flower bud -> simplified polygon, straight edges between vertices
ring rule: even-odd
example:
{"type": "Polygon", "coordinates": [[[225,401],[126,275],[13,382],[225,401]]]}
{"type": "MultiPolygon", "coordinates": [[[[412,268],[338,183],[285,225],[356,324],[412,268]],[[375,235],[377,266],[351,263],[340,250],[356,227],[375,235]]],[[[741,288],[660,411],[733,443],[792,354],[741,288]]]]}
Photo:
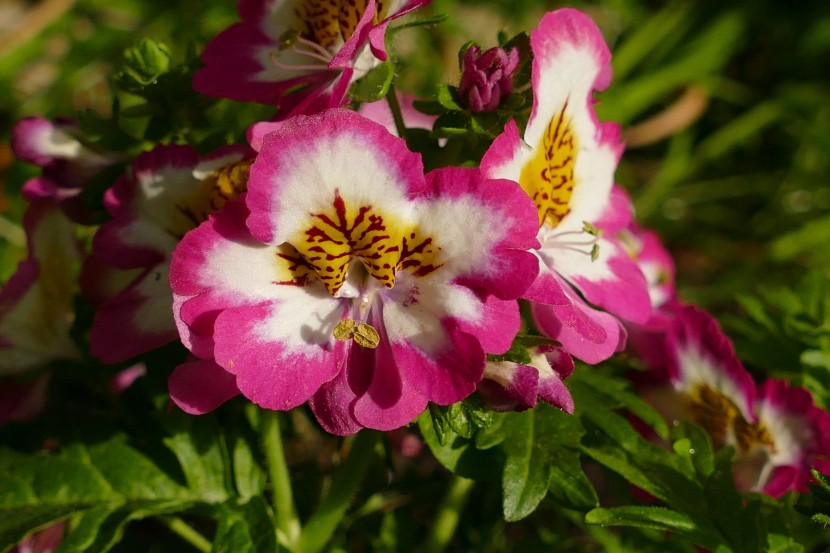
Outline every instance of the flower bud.
{"type": "Polygon", "coordinates": [[[487,112],[495,110],[511,93],[513,87],[512,78],[518,67],[519,61],[519,52],[515,48],[508,52],[501,48],[492,48],[482,54],[479,46],[473,44],[465,51],[462,62],[462,74],[459,86],[459,94],[466,103],[469,109],[474,112],[487,112]]]}

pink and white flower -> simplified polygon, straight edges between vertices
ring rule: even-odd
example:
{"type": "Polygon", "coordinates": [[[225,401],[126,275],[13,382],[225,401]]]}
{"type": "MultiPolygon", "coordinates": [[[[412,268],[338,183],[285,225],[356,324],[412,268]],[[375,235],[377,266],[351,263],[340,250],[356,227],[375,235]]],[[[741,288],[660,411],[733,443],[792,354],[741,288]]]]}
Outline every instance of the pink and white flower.
{"type": "Polygon", "coordinates": [[[66,118],[61,118],[51,121],[42,117],[26,117],[17,122],[13,128],[11,144],[16,156],[22,160],[43,168],[42,174],[26,182],[22,190],[23,196],[30,201],[38,201],[45,200],[61,204],[68,216],[79,222],[85,222],[90,218],[81,201],[80,195],[83,188],[90,179],[107,167],[119,161],[120,157],[114,154],[97,151],[84,143],[77,122],[66,118]]]}
{"type": "Polygon", "coordinates": [[[830,472],[830,414],[816,406],[810,393],[802,387],[790,387],[786,381],[769,379],[758,388],[754,412],[758,423],[749,427],[739,438],[739,453],[735,464],[736,482],[740,488],[763,492],[774,497],[779,497],[788,491],[808,492],[807,484],[811,481],[810,468],[814,468],[826,474],[830,472]]]}
{"type": "Polygon", "coordinates": [[[651,305],[651,313],[648,319],[641,324],[626,322],[629,348],[650,367],[654,368],[667,365],[666,353],[663,344],[666,332],[677,311],[682,307],[675,287],[675,269],[673,259],[662,243],[659,237],[654,231],[642,228],[632,221],[627,227],[617,233],[618,239],[646,277],[651,305]]]}
{"type": "Polygon", "coordinates": [[[324,109],[343,105],[348,86],[386,58],[384,36],[389,22],[429,2],[429,0],[238,0],[238,11],[242,21],[226,29],[209,43],[202,57],[205,67],[195,75],[193,85],[197,91],[211,96],[279,105],[278,116],[282,119],[294,114],[319,112],[324,109]]]}
{"type": "Polygon", "coordinates": [[[672,392],[654,386],[644,393],[669,419],[684,418],[693,420],[705,429],[717,450],[728,445],[736,448],[735,481],[739,489],[766,493],[777,498],[790,490],[804,492],[810,479],[810,468],[814,467],[826,472],[830,467],[830,414],[815,406],[807,389],[791,387],[783,380],[767,380],[758,388],[737,357],[732,344],[711,316],[694,306],[687,306],[679,310],[669,329],[666,343],[672,392]]]}
{"type": "Polygon", "coordinates": [[[24,226],[28,240],[28,257],[18,265],[17,270],[0,291],[0,377],[17,376],[44,368],[55,361],[80,358],[80,353],[70,335],[70,330],[74,321],[73,294],[76,289],[76,274],[80,253],[72,224],[56,205],[41,202],[31,204],[24,216],[24,226]]]}
{"type": "Polygon", "coordinates": [[[625,331],[619,319],[643,323],[651,311],[645,276],[613,235],[630,219],[630,207],[613,193],[614,173],[623,148],[616,123],[598,123],[593,107],[595,91],[604,89],[611,81],[610,53],[599,30],[589,18],[576,10],[564,9],[547,14],[531,34],[531,46],[534,56],[532,68],[533,108],[523,138],[514,122],[509,123],[482,159],[482,169],[488,177],[517,181],[537,206],[538,238],[542,246],[537,253],[540,270],[539,276],[524,297],[532,301],[532,313],[537,327],[546,335],[560,342],[567,352],[590,364],[602,361],[624,347],[625,331]]]}
{"type": "Polygon", "coordinates": [[[86,261],[82,278],[85,294],[102,302],[95,316],[91,334],[91,353],[106,363],[120,362],[175,340],[178,335],[172,315],[172,295],[167,281],[170,256],[181,237],[227,201],[245,190],[250,151],[244,147],[223,148],[203,158],[189,146],[170,145],[158,147],[137,157],[127,171],[105,195],[105,206],[113,218],[101,226],[93,239],[93,255],[86,261]]]}
{"type": "MultiPolygon", "coordinates": [[[[347,110],[330,110],[317,115],[293,117],[265,138],[251,172],[245,204],[233,201],[184,238],[172,257],[171,278],[182,341],[201,359],[212,360],[233,377],[241,393],[264,408],[288,410],[307,401],[325,429],[336,434],[351,434],[363,427],[390,430],[410,422],[430,401],[447,405],[470,395],[484,374],[485,352],[502,353],[508,350],[520,324],[516,299],[535,278],[537,263],[528,250],[536,246],[533,205],[513,182],[484,180],[477,169],[444,169],[424,175],[420,156],[407,150],[404,142],[379,125],[347,110]]],[[[181,367],[170,378],[173,400],[190,412],[199,412],[189,387],[177,385],[183,376],[181,367]]],[[[215,371],[207,370],[204,379],[217,378],[215,371]]]]}

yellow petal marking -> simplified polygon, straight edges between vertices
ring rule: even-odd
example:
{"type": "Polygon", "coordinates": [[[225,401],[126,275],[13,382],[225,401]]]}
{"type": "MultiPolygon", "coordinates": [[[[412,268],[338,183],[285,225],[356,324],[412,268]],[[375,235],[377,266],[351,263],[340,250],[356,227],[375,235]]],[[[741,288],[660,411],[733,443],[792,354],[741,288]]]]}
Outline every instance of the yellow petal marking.
{"type": "Polygon", "coordinates": [[[757,446],[768,447],[774,452],[774,442],[766,427],[759,423],[752,423],[746,420],[736,405],[724,395],[705,384],[699,384],[687,399],[687,407],[693,420],[707,431],[715,447],[719,449],[726,445],[735,445],[740,452],[748,452],[757,446]]]}
{"type": "Polygon", "coordinates": [[[171,233],[180,237],[206,220],[208,216],[222,208],[229,201],[237,197],[246,191],[249,175],[249,170],[253,160],[243,160],[230,163],[214,171],[201,182],[201,186],[195,187],[192,195],[181,204],[175,206],[181,214],[178,221],[171,222],[172,226],[171,233]]]}
{"type": "MultiPolygon", "coordinates": [[[[314,42],[327,49],[331,50],[337,47],[340,41],[345,42],[351,37],[368,6],[368,0],[307,0],[294,9],[294,13],[303,24],[305,28],[300,31],[303,37],[314,42]]],[[[380,0],[376,2],[373,24],[377,24],[386,17],[386,2],[380,0]]]]}
{"type": "Polygon", "coordinates": [[[545,224],[551,228],[555,228],[570,211],[570,201],[575,183],[574,170],[578,145],[571,118],[567,114],[567,100],[561,110],[553,116],[547,125],[541,140],[534,148],[532,158],[522,169],[519,182],[524,191],[532,198],[537,207],[540,226],[545,224]]]}
{"type": "Polygon", "coordinates": [[[425,276],[440,267],[435,258],[440,248],[434,247],[432,238],[420,235],[415,225],[405,223],[381,211],[371,204],[358,205],[347,204],[336,189],[330,209],[311,214],[311,225],[302,231],[298,237],[291,241],[310,267],[314,269],[331,294],[335,295],[347,278],[347,272],[353,258],[359,258],[369,275],[380,281],[387,288],[394,287],[396,270],[408,270],[416,276],[425,276]]]}

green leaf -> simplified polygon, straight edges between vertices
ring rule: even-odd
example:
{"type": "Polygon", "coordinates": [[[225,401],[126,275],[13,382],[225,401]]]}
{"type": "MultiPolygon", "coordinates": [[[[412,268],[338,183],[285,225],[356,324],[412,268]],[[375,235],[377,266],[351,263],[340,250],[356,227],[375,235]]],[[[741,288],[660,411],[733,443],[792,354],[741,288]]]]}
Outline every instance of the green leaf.
{"type": "MultiPolygon", "coordinates": [[[[516,521],[532,513],[547,493],[552,476],[561,477],[561,473],[553,473],[553,463],[557,458],[555,452],[565,447],[575,448],[583,431],[576,420],[571,416],[546,404],[540,404],[535,409],[508,415],[501,425],[505,436],[502,447],[506,457],[502,483],[504,516],[507,521],[516,521]]],[[[584,497],[575,500],[578,504],[584,497]]]]}
{"type": "Polygon", "coordinates": [[[674,450],[679,455],[689,456],[688,457],[698,475],[702,478],[709,477],[712,473],[714,469],[714,455],[712,445],[708,435],[701,427],[688,421],[681,421],[679,425],[673,428],[672,433],[672,438],[676,440],[674,450]],[[679,448],[677,445],[682,438],[686,443],[685,447],[679,448]]]}
{"type": "Polygon", "coordinates": [[[627,526],[652,529],[662,531],[669,531],[687,538],[693,542],[713,549],[719,542],[718,537],[710,535],[704,528],[699,527],[695,521],[685,514],[664,507],[648,506],[626,506],[611,508],[600,508],[587,512],[584,519],[586,523],[607,526],[627,526]]]}
{"type": "Polygon", "coordinates": [[[89,446],[78,444],[69,445],[59,453],[27,455],[6,449],[0,451],[0,544],[17,543],[26,533],[72,515],[95,509],[79,526],[87,537],[79,536],[78,541],[103,544],[107,541],[96,537],[97,533],[116,537],[125,518],[185,509],[206,498],[199,489],[188,489],[179,484],[150,459],[128,444],[123,436],[117,436],[104,442],[89,446]],[[109,525],[109,530],[94,527],[99,523],[109,525]]]}
{"type": "Polygon", "coordinates": [[[122,69],[122,82],[141,85],[149,85],[171,69],[171,54],[169,49],[166,45],[144,37],[136,46],[126,50],[124,54],[124,65],[122,69]]]}
{"type": "Polygon", "coordinates": [[[429,403],[429,413],[432,418],[434,430],[441,445],[446,445],[448,433],[453,433],[468,439],[473,437],[477,430],[490,424],[493,420],[492,411],[484,405],[478,396],[474,394],[457,403],[447,406],[441,406],[429,403]]]}
{"type": "Polygon", "coordinates": [[[765,553],[803,553],[804,547],[793,539],[791,536],[786,536],[778,534],[769,534],[767,537],[767,547],[764,549],[765,553]]]}
{"type": "Polygon", "coordinates": [[[255,496],[245,503],[228,502],[219,507],[218,526],[214,540],[212,553],[276,553],[278,550],[274,523],[269,514],[267,504],[262,496],[255,496]]]}
{"type": "Polygon", "coordinates": [[[628,381],[589,370],[577,372],[568,382],[575,396],[575,400],[577,404],[581,401],[588,402],[583,412],[598,425],[603,426],[603,421],[607,421],[619,430],[618,438],[625,440],[640,435],[626,421],[622,425],[617,417],[606,416],[617,409],[625,408],[651,427],[660,437],[666,439],[669,433],[666,423],[662,415],[631,390],[631,385],[628,381]]]}
{"type": "Polygon", "coordinates": [[[127,525],[130,521],[181,511],[184,506],[177,502],[157,501],[128,502],[122,505],[100,505],[92,508],[81,515],[71,530],[63,539],[56,553],[103,553],[109,550],[121,540],[127,525]]]}
{"type": "Polygon", "coordinates": [[[227,473],[228,462],[224,448],[222,432],[213,416],[195,417],[189,416],[182,412],[175,412],[165,417],[165,423],[173,435],[163,439],[164,444],[175,454],[184,472],[189,488],[199,490],[203,498],[208,502],[217,503],[227,500],[231,491],[229,475],[227,473]]]}
{"type": "Polygon", "coordinates": [[[744,508],[744,503],[735,485],[732,475],[732,464],[735,453],[734,449],[730,447],[722,450],[717,454],[711,476],[704,482],[704,491],[708,504],[708,516],[712,523],[737,551],[748,551],[757,550],[757,543],[755,548],[748,547],[749,535],[754,533],[754,528],[744,526],[744,518],[750,512],[744,508]]]}
{"type": "Polygon", "coordinates": [[[452,111],[463,111],[465,110],[459,97],[457,88],[449,85],[443,85],[437,88],[437,100],[439,104],[447,110],[452,111]]]}
{"type": "Polygon", "coordinates": [[[476,480],[490,480],[496,478],[500,474],[504,461],[503,453],[497,448],[482,450],[477,450],[472,440],[463,438],[450,430],[445,434],[445,443],[441,443],[434,428],[432,416],[426,411],[417,420],[419,429],[426,443],[439,462],[450,471],[464,477],[476,480]]]}
{"type": "Polygon", "coordinates": [[[599,498],[590,480],[584,472],[581,465],[579,452],[561,449],[553,452],[551,463],[551,469],[548,489],[550,494],[556,503],[564,507],[581,511],[586,511],[599,506],[599,498]]]}
{"type": "Polygon", "coordinates": [[[389,90],[394,79],[395,71],[395,67],[391,60],[378,65],[372,69],[364,76],[351,85],[348,92],[349,98],[355,102],[368,103],[378,101],[385,97],[389,90]]]}

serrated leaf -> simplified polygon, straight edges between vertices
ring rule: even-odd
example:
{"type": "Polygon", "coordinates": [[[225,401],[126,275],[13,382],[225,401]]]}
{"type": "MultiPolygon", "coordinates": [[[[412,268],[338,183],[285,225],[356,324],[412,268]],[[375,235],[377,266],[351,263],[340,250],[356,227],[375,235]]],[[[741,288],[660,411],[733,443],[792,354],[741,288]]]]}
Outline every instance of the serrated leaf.
{"type": "Polygon", "coordinates": [[[778,534],[769,534],[767,537],[767,546],[764,551],[767,553],[803,553],[804,547],[793,539],[791,536],[786,536],[778,534]]]}
{"type": "Polygon", "coordinates": [[[743,551],[754,550],[746,545],[755,529],[744,526],[744,515],[749,514],[744,508],[744,504],[740,495],[736,488],[732,474],[732,464],[735,453],[733,448],[725,448],[717,454],[711,474],[704,484],[704,490],[709,506],[709,518],[713,524],[736,550],[743,551]]]}
{"type": "Polygon", "coordinates": [[[28,532],[64,518],[71,514],[79,514],[91,509],[98,509],[99,519],[103,522],[106,518],[103,513],[123,508],[132,513],[140,509],[142,513],[163,512],[187,508],[195,502],[204,499],[199,489],[187,489],[174,480],[151,460],[128,444],[123,436],[118,436],[88,447],[81,444],[69,445],[59,453],[27,455],[11,450],[0,450],[0,544],[16,543],[28,532]]]}
{"type": "Polygon", "coordinates": [[[170,70],[171,64],[171,54],[169,48],[163,44],[144,37],[135,47],[127,49],[124,54],[124,65],[122,69],[124,76],[139,85],[147,85],[153,83],[162,75],[170,70]]]}
{"type": "Polygon", "coordinates": [[[130,521],[181,511],[186,506],[177,502],[157,501],[140,501],[126,503],[122,505],[101,505],[93,508],[83,514],[62,541],[55,553],[104,553],[116,545],[121,539],[127,525],[130,521]]]}
{"type": "MultiPolygon", "coordinates": [[[[590,371],[579,371],[569,380],[569,384],[575,396],[575,403],[586,402],[591,406],[586,406],[585,413],[601,426],[603,419],[607,419],[611,425],[618,426],[620,433],[616,436],[621,440],[626,441],[638,434],[627,422],[623,425],[619,425],[619,418],[607,417],[604,413],[610,413],[617,409],[625,408],[651,427],[661,438],[666,439],[669,433],[667,424],[660,413],[634,393],[629,382],[620,379],[590,371]]],[[[614,430],[609,426],[605,430],[614,430]]]]}
{"type": "Polygon", "coordinates": [[[561,449],[553,453],[551,461],[551,469],[548,489],[549,493],[558,504],[566,508],[584,511],[595,508],[599,506],[599,498],[590,480],[583,471],[579,454],[575,451],[561,449]]]}
{"type": "Polygon", "coordinates": [[[672,439],[677,440],[684,438],[687,444],[680,448],[678,446],[676,441],[674,449],[676,453],[688,456],[695,470],[700,477],[707,477],[711,475],[714,469],[714,455],[712,445],[708,435],[702,428],[695,424],[688,421],[682,421],[679,425],[673,428],[672,435],[672,439]]]}
{"type": "Polygon", "coordinates": [[[449,470],[461,476],[477,480],[490,480],[496,478],[501,472],[504,461],[503,453],[497,448],[485,450],[476,449],[473,441],[457,435],[450,430],[445,437],[446,441],[444,445],[439,441],[433,425],[433,420],[429,413],[425,412],[417,420],[419,429],[424,440],[438,461],[449,470]]]}
{"type": "Polygon", "coordinates": [[[262,496],[255,496],[245,503],[239,504],[232,502],[221,505],[219,509],[218,525],[211,553],[276,553],[278,549],[273,521],[268,512],[267,504],[262,496]]]}
{"type": "Polygon", "coordinates": [[[812,521],[824,527],[825,529],[830,528],[830,516],[823,514],[819,513],[813,515],[810,517],[812,521]]]}
{"type": "Polygon", "coordinates": [[[565,447],[575,447],[582,432],[581,428],[571,416],[545,404],[541,404],[534,409],[518,413],[510,413],[503,422],[502,426],[505,436],[502,446],[505,456],[505,462],[502,483],[504,516],[507,521],[516,521],[532,513],[547,493],[552,474],[552,465],[556,457],[556,452],[565,447]]]}
{"type": "Polygon", "coordinates": [[[173,435],[163,439],[164,444],[175,454],[184,472],[189,488],[199,490],[206,501],[217,503],[227,500],[231,490],[228,475],[228,465],[222,441],[222,431],[212,416],[192,417],[178,411],[165,418],[166,425],[173,435]]]}

